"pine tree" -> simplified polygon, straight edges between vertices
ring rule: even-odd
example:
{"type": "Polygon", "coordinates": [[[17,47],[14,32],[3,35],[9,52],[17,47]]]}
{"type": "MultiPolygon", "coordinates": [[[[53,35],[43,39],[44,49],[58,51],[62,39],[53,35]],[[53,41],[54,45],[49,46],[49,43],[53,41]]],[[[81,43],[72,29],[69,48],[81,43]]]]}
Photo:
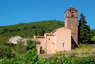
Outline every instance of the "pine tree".
{"type": "Polygon", "coordinates": [[[78,32],[78,37],[79,43],[86,44],[90,43],[90,28],[87,24],[86,26],[87,23],[84,15],[83,14],[82,12],[80,15],[80,17],[81,17],[79,21],[78,32]]]}

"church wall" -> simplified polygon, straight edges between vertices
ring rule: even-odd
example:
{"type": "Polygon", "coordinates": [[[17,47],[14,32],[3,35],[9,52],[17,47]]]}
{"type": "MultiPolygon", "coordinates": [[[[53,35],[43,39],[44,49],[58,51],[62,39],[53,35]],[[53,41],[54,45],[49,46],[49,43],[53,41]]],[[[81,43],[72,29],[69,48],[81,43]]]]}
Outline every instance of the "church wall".
{"type": "Polygon", "coordinates": [[[67,50],[67,51],[71,50],[71,30],[67,29],[63,27],[64,28],[61,28],[57,29],[57,36],[56,40],[57,38],[56,46],[56,50],[59,51],[67,50]],[[64,46],[63,44],[64,42],[64,46]]]}

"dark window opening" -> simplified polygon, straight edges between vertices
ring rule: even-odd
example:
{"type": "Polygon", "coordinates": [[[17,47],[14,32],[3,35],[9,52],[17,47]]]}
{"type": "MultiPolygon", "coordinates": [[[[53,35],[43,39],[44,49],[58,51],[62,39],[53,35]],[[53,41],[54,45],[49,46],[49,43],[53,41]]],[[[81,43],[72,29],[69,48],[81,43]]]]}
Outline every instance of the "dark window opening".
{"type": "Polygon", "coordinates": [[[74,12],[72,12],[72,17],[74,17],[74,12]]]}
{"type": "Polygon", "coordinates": [[[63,48],[65,46],[64,42],[63,44],[63,48]]]}
{"type": "Polygon", "coordinates": [[[41,46],[40,49],[40,54],[42,54],[42,50],[41,52],[42,48],[41,46]]]}

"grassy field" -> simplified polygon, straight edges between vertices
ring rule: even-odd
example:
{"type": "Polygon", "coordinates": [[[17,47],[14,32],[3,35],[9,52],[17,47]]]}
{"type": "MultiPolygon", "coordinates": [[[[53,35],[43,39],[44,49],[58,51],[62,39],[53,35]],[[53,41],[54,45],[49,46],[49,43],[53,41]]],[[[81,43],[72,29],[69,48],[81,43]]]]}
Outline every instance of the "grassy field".
{"type": "MultiPolygon", "coordinates": [[[[69,51],[64,51],[66,50],[62,51],[56,53],[58,54],[62,54],[67,57],[71,57],[69,56],[74,57],[82,57],[93,56],[91,55],[95,56],[95,44],[90,44],[86,45],[80,44],[79,47],[78,47],[73,50],[69,51]]],[[[54,56],[56,54],[39,54],[39,58],[49,58],[54,56]]]]}

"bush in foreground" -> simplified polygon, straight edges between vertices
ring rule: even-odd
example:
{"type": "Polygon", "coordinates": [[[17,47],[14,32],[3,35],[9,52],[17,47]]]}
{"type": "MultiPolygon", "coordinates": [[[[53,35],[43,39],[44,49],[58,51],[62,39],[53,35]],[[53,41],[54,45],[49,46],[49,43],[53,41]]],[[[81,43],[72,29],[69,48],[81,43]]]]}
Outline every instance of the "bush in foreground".
{"type": "Polygon", "coordinates": [[[21,56],[17,54],[16,55],[15,57],[10,59],[6,58],[0,59],[0,63],[3,64],[33,64],[37,62],[38,61],[38,57],[36,49],[35,48],[31,50],[30,50],[21,56]]]}
{"type": "Polygon", "coordinates": [[[27,43],[26,49],[29,50],[33,50],[31,49],[36,48],[36,45],[34,41],[28,40],[27,43]]]}
{"type": "Polygon", "coordinates": [[[38,57],[37,52],[33,52],[37,50],[34,49],[32,50],[28,51],[30,52],[23,54],[25,55],[19,56],[19,55],[14,58],[9,59],[5,58],[1,59],[0,62],[2,64],[95,64],[95,56],[83,57],[79,58],[75,57],[66,57],[63,55],[55,55],[55,56],[48,59],[43,58],[45,59],[38,59],[38,57]]]}
{"type": "Polygon", "coordinates": [[[9,40],[5,37],[0,36],[0,58],[9,57],[11,57],[11,46],[7,43],[8,41],[9,40]]]}
{"type": "Polygon", "coordinates": [[[26,52],[26,46],[23,44],[25,44],[23,40],[21,39],[17,41],[17,44],[15,48],[16,53],[20,53],[21,54],[25,52],[26,52]]]}
{"type": "Polygon", "coordinates": [[[0,58],[9,57],[11,57],[11,47],[4,45],[5,46],[1,45],[0,48],[0,58]]]}

